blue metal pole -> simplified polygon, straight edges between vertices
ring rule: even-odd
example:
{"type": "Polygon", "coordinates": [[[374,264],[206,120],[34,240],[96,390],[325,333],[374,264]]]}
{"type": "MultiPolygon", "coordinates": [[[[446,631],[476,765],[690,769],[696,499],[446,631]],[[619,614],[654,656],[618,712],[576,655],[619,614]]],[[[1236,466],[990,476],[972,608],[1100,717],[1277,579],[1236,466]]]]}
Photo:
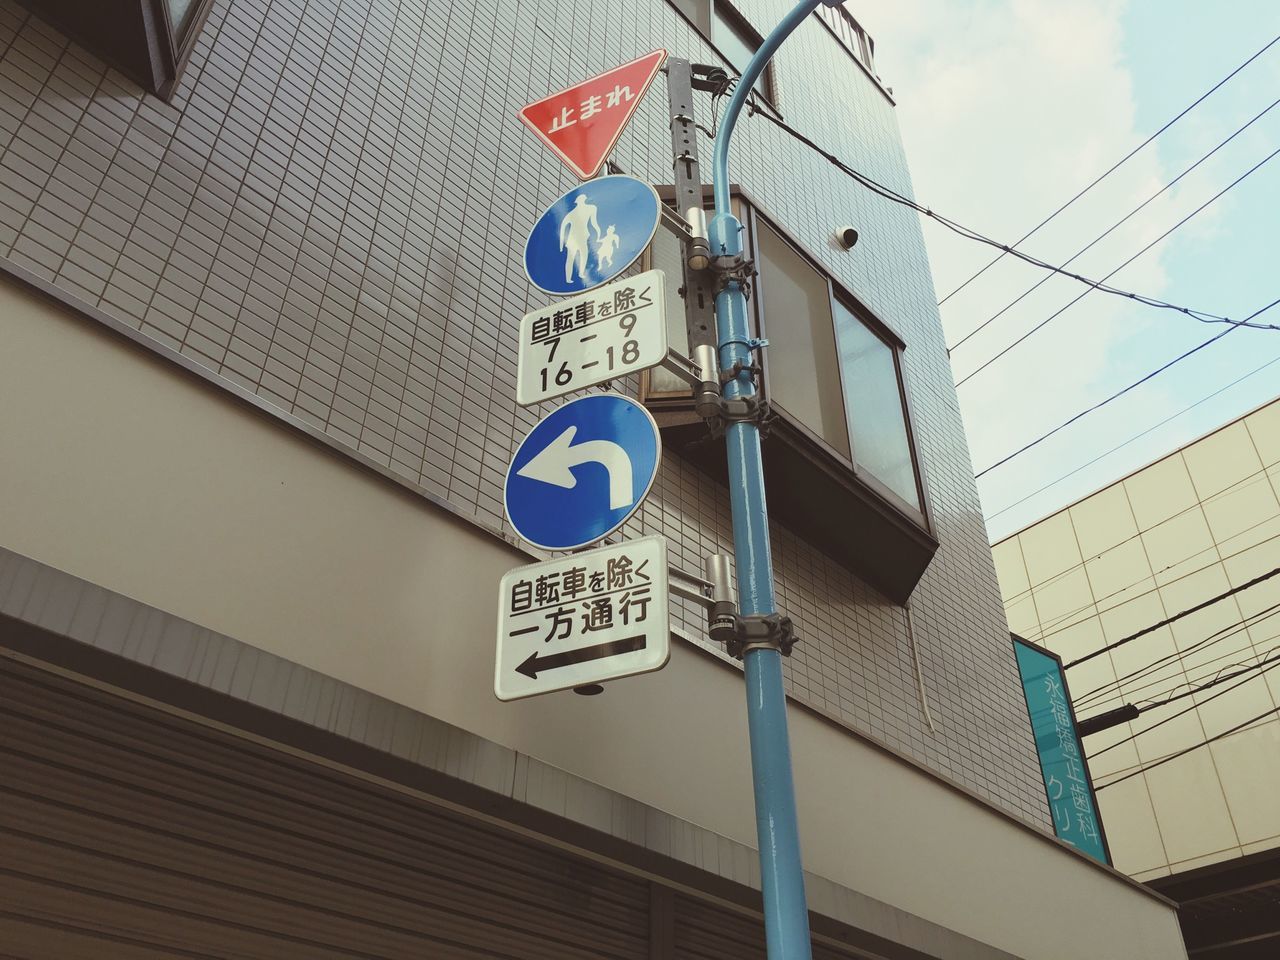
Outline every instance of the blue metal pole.
{"type": "MultiPolygon", "coordinates": [[[[811,948],[792,771],[780,651],[757,647],[744,653],[748,718],[768,960],[811,960],[811,948]]],[[[754,422],[734,422],[726,429],[726,439],[739,603],[743,615],[776,613],[759,429],[754,422]]],[[[738,257],[742,254],[741,223],[731,212],[727,146],[749,92],[778,46],[823,2],[836,6],[840,0],[802,0],[767,37],[746,68],[727,107],[714,144],[713,173],[715,213],[708,230],[712,256],[738,257]]],[[[730,281],[716,297],[716,319],[721,369],[752,365],[746,294],[737,281],[730,281]]],[[[751,397],[756,391],[753,374],[745,370],[724,385],[725,398],[751,397]]]]}

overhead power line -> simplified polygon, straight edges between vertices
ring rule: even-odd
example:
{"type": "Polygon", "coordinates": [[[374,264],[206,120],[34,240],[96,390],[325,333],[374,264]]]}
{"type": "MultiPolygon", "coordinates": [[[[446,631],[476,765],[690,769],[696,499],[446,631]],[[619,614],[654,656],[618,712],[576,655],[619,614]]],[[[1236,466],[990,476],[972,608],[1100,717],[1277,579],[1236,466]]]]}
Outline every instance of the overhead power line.
{"type": "Polygon", "coordinates": [[[1112,786],[1162,765],[1200,748],[1222,739],[1245,728],[1258,721],[1263,720],[1280,712],[1280,707],[1275,707],[1203,741],[1143,766],[1114,780],[1096,787],[1095,792],[1112,786]]]}
{"type": "MultiPolygon", "coordinates": [[[[1036,636],[1026,638],[1043,644],[1048,638],[1067,631],[1095,617],[1099,617],[1144,596],[1148,596],[1190,577],[1222,564],[1228,560],[1280,538],[1279,532],[1234,553],[1214,559],[1208,563],[1141,592],[1129,594],[1116,604],[1106,607],[1101,606],[1103,601],[1125,594],[1130,588],[1148,580],[1152,580],[1160,574],[1193,557],[1189,557],[1167,565],[1161,569],[1112,591],[1093,602],[1083,605],[1049,622],[1053,629],[1043,630],[1036,636]],[[1084,611],[1096,606],[1096,611],[1081,619],[1066,623],[1062,622],[1077,613],[1084,611]]],[[[1240,536],[1270,522],[1273,518],[1266,518],[1241,531],[1240,536]]],[[[1264,467],[1259,473],[1263,474],[1258,480],[1266,480],[1264,467]]],[[[1203,553],[1212,550],[1216,553],[1216,549],[1211,547],[1197,553],[1203,553]]],[[[1197,502],[1196,509],[1202,505],[1197,502]]]]}
{"type": "MultiPolygon", "coordinates": [[[[1088,563],[1099,558],[1109,551],[1140,538],[1148,531],[1135,529],[1137,531],[1121,540],[1109,544],[1106,548],[1087,554],[1081,553],[1082,559],[1048,578],[1005,598],[1006,605],[1057,582],[1088,563]]],[[[1162,523],[1181,517],[1190,512],[1201,509],[1202,505],[1214,503],[1227,496],[1240,492],[1245,488],[1266,478],[1266,467],[1260,467],[1250,473],[1234,481],[1227,486],[1201,501],[1197,501],[1164,518],[1162,523]]],[[[1165,567],[1120,588],[1120,592],[1170,568],[1165,567]]],[[[1039,625],[1042,629],[1050,621],[1055,627],[1058,621],[1070,615],[1069,613],[1053,618],[1039,625]]],[[[1116,594],[1111,594],[1097,598],[1079,609],[1084,609],[1116,594]]],[[[1201,550],[1170,565],[1176,565],[1207,551],[1201,550]]],[[[1251,530],[1252,526],[1240,532],[1242,534],[1251,530]]],[[[1051,635],[1041,632],[1040,637],[1051,635]]]]}
{"type": "Polygon", "coordinates": [[[1118,648],[1197,612],[1280,575],[1280,566],[1268,572],[1203,602],[1164,619],[1110,644],[1104,646],[1064,665],[1065,670],[1089,661],[1105,653],[1118,648]]]}
{"type": "MultiPolygon", "coordinates": [[[[1239,661],[1221,668],[1217,671],[1212,679],[1199,685],[1174,693],[1170,691],[1169,695],[1138,706],[1140,713],[1166,705],[1207,690],[1245,674],[1253,672],[1280,659],[1280,648],[1271,648],[1262,660],[1249,664],[1239,661]],[[1230,673],[1223,673],[1233,668],[1239,668],[1230,673]]],[[[1188,685],[1183,683],[1178,687],[1188,685]]]]}
{"type": "MultiPolygon", "coordinates": [[[[1014,246],[1027,240],[1091,190],[1225,84],[1279,41],[1278,35],[1238,66],[1146,139],[1038,224],[1016,242],[1014,246]]],[[[998,255],[939,301],[939,307],[962,290],[1002,259],[1011,250],[1005,249],[998,255]]]]}
{"type": "Polygon", "coordinates": [[[1122,687],[1131,688],[1129,692],[1134,693],[1167,682],[1170,678],[1132,686],[1135,681],[1142,681],[1171,667],[1181,667],[1187,659],[1205,648],[1247,631],[1280,614],[1280,604],[1275,604],[1230,625],[1219,629],[1183,649],[1176,650],[1157,659],[1148,664],[1073,699],[1075,705],[1086,708],[1120,695],[1122,687]]]}
{"type": "Polygon", "coordinates": [[[1093,753],[1086,755],[1090,760],[1132,741],[1143,734],[1148,733],[1196,710],[1201,706],[1219,698],[1260,677],[1265,675],[1280,665],[1280,654],[1277,654],[1262,662],[1267,664],[1256,677],[1250,677],[1237,683],[1233,684],[1226,689],[1167,717],[1152,725],[1093,753]]]}
{"type": "Polygon", "coordinates": [[[989,522],[1065,480],[1145,436],[1157,429],[1275,364],[1280,361],[1280,357],[1276,357],[1171,415],[1070,471],[1061,475],[985,518],[989,522]]]}
{"type": "MultiPolygon", "coordinates": [[[[1080,249],[1060,265],[1064,269],[1181,181],[1268,113],[1280,103],[1278,98],[1202,156],[1170,181],[1080,249]]],[[[1053,275],[1046,275],[948,348],[949,353],[961,346],[1050,280],[1053,275]]]]}
{"type": "MultiPolygon", "coordinates": [[[[976,480],[992,470],[1005,464],[1089,414],[1103,407],[1145,383],[1225,336],[1237,330],[1239,326],[1232,326],[1194,347],[1188,350],[1114,394],[1073,416],[1056,427],[1038,437],[1012,453],[975,474],[976,480]]],[[[1248,320],[1252,320],[1280,304],[1279,298],[1249,315],[1248,320]]]]}
{"type": "MultiPolygon", "coordinates": [[[[1278,148],[1180,220],[1156,238],[1109,272],[1103,278],[1010,343],[958,381],[955,386],[960,387],[1082,300],[1096,289],[1100,289],[1102,282],[1108,279],[1149,251],[1263,166],[1280,154],[1280,148],[1278,148]]],[[[1210,323],[1224,322],[1241,326],[1252,326],[1246,321],[1235,321],[1214,317],[1195,315],[1196,319],[1210,323]]],[[[1278,329],[1270,325],[1259,325],[1264,329],[1278,329]]]]}
{"type": "Polygon", "coordinates": [[[1120,688],[1136,679],[1140,680],[1172,665],[1179,664],[1193,654],[1208,646],[1252,628],[1280,613],[1280,604],[1276,604],[1240,621],[1219,629],[1184,649],[1175,651],[1112,681],[1104,684],[1082,695],[1073,698],[1073,703],[1083,708],[1119,694],[1120,688]]]}
{"type": "Polygon", "coordinates": [[[767,110],[756,106],[753,101],[750,105],[750,114],[761,116],[821,156],[843,173],[882,198],[907,207],[933,220],[961,236],[1003,251],[1022,261],[1061,276],[1069,277],[1095,290],[1156,308],[1170,310],[1204,322],[1257,326],[1263,329],[1280,329],[1275,326],[1252,325],[1248,319],[1241,321],[1226,316],[1175,304],[1160,299],[1110,286],[1105,283],[1062,268],[1017,249],[1015,245],[1004,244],[946,217],[861,173],[799,131],[767,110]]]}

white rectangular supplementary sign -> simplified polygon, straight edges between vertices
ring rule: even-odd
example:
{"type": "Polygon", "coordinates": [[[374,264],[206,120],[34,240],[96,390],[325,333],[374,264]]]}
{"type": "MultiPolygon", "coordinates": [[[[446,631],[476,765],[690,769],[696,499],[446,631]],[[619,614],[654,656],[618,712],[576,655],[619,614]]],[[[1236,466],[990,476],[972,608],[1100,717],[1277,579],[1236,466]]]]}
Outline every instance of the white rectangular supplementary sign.
{"type": "Polygon", "coordinates": [[[654,269],[618,281],[525,315],[520,323],[517,380],[517,402],[525,407],[660,364],[668,351],[666,330],[663,271],[654,269]]]}
{"type": "Polygon", "coordinates": [[[670,642],[667,543],[661,536],[633,540],[515,569],[501,580],[494,690],[498,699],[507,701],[658,670],[668,662],[670,642]]]}

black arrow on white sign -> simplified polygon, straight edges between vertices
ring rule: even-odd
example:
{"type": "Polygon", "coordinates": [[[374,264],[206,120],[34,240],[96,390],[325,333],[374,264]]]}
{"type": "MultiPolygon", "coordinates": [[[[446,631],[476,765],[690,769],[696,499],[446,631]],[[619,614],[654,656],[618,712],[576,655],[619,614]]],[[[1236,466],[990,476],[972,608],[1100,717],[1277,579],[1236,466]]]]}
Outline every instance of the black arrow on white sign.
{"type": "Polygon", "coordinates": [[[537,679],[538,672],[642,650],[646,647],[646,638],[643,634],[602,644],[541,656],[536,652],[514,669],[520,673],[532,679],[537,679]]]}

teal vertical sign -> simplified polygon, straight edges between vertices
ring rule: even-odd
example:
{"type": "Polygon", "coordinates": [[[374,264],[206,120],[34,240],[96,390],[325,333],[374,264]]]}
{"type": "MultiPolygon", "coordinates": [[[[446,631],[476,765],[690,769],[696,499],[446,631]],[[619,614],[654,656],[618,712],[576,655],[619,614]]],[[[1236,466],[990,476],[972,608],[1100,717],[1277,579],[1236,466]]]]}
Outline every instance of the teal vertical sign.
{"type": "Polygon", "coordinates": [[[1014,647],[1056,836],[1105,865],[1111,863],[1092,785],[1085,762],[1061,662],[1055,655],[1014,636],[1014,647]]]}

